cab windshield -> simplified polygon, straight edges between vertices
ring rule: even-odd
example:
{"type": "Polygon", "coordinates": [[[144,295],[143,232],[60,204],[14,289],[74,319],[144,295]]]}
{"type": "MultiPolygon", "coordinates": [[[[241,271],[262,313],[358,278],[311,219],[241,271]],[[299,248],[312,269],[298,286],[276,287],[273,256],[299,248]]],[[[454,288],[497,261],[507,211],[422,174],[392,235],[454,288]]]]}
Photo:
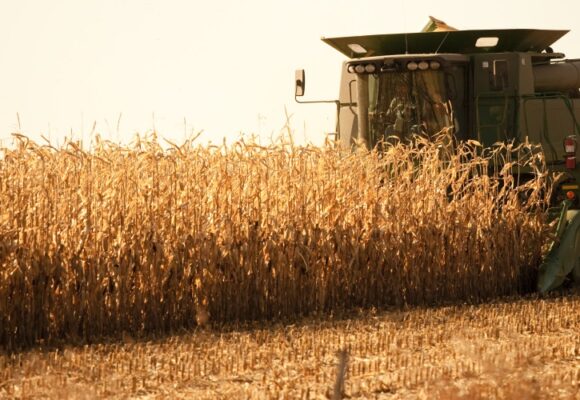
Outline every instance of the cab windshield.
{"type": "Polygon", "coordinates": [[[445,75],[443,71],[437,70],[427,70],[423,71],[403,72],[386,72],[369,76],[369,136],[372,143],[376,143],[394,136],[403,139],[409,138],[414,134],[432,135],[441,131],[445,128],[453,126],[453,119],[451,103],[449,100],[445,83],[445,75]]]}

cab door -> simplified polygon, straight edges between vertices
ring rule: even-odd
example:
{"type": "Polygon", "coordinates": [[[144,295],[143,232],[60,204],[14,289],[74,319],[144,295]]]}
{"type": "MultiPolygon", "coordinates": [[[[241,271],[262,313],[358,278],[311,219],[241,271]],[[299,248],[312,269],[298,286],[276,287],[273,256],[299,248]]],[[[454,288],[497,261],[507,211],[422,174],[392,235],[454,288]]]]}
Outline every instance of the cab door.
{"type": "Polygon", "coordinates": [[[499,141],[507,141],[517,138],[516,110],[517,74],[517,54],[501,54],[483,55],[474,57],[474,82],[472,99],[474,107],[474,130],[477,135],[476,139],[486,146],[499,141]]]}

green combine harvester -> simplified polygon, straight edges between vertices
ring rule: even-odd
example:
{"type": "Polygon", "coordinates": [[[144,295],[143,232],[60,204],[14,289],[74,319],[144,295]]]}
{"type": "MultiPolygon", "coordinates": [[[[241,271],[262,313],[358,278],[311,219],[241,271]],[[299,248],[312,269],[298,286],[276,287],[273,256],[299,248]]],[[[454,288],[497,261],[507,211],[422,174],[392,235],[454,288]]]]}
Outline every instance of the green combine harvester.
{"type": "Polygon", "coordinates": [[[296,71],[295,99],[300,103],[335,103],[337,111],[337,126],[336,139],[346,147],[362,141],[370,148],[390,137],[408,138],[415,134],[449,131],[459,140],[478,140],[484,147],[506,141],[538,143],[542,146],[549,171],[563,174],[555,189],[554,203],[560,207],[556,238],[539,271],[538,290],[543,293],[557,288],[570,278],[580,283],[580,172],[576,160],[580,113],[580,59],[566,59],[563,53],[554,52],[551,46],[569,31],[563,30],[509,29],[495,30],[456,30],[433,17],[422,32],[412,33],[326,38],[321,39],[348,57],[342,66],[339,100],[325,101],[299,101],[305,90],[305,70],[296,71]]]}

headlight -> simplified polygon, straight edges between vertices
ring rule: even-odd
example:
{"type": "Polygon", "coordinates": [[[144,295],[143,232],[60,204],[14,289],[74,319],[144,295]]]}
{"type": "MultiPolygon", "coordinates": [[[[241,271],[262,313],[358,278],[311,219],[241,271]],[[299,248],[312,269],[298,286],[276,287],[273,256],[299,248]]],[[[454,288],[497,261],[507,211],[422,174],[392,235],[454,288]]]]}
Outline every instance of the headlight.
{"type": "Polygon", "coordinates": [[[418,68],[421,70],[427,70],[429,67],[429,63],[425,61],[422,61],[418,63],[418,68]]]}
{"type": "Polygon", "coordinates": [[[365,72],[365,66],[361,64],[359,64],[355,66],[355,72],[360,74],[361,73],[365,72]]]}
{"type": "Polygon", "coordinates": [[[376,66],[373,64],[367,64],[365,67],[365,71],[368,73],[374,73],[376,69],[376,66]]]}
{"type": "Polygon", "coordinates": [[[431,61],[430,64],[430,68],[434,70],[438,70],[439,69],[441,65],[440,62],[436,61],[431,61]]]}
{"type": "Polygon", "coordinates": [[[412,61],[408,63],[407,64],[407,69],[411,71],[413,71],[417,70],[418,66],[418,64],[416,62],[412,61]]]}

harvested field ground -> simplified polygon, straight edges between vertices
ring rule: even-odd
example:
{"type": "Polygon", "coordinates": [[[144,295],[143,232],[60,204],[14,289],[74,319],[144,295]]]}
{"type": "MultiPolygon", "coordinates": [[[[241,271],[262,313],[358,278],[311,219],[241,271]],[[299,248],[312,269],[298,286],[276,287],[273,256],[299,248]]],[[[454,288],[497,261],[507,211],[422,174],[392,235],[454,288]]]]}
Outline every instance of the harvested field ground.
{"type": "Polygon", "coordinates": [[[388,312],[361,311],[341,317],[310,318],[294,323],[212,327],[164,339],[137,342],[127,339],[121,344],[104,344],[48,350],[37,349],[28,352],[0,356],[0,398],[127,398],[220,398],[227,399],[250,398],[327,398],[331,393],[336,373],[337,351],[345,347],[349,353],[344,398],[406,398],[479,399],[503,398],[516,399],[551,398],[580,399],[580,295],[573,295],[545,299],[529,298],[476,306],[453,306],[430,309],[422,308],[388,312]]]}

